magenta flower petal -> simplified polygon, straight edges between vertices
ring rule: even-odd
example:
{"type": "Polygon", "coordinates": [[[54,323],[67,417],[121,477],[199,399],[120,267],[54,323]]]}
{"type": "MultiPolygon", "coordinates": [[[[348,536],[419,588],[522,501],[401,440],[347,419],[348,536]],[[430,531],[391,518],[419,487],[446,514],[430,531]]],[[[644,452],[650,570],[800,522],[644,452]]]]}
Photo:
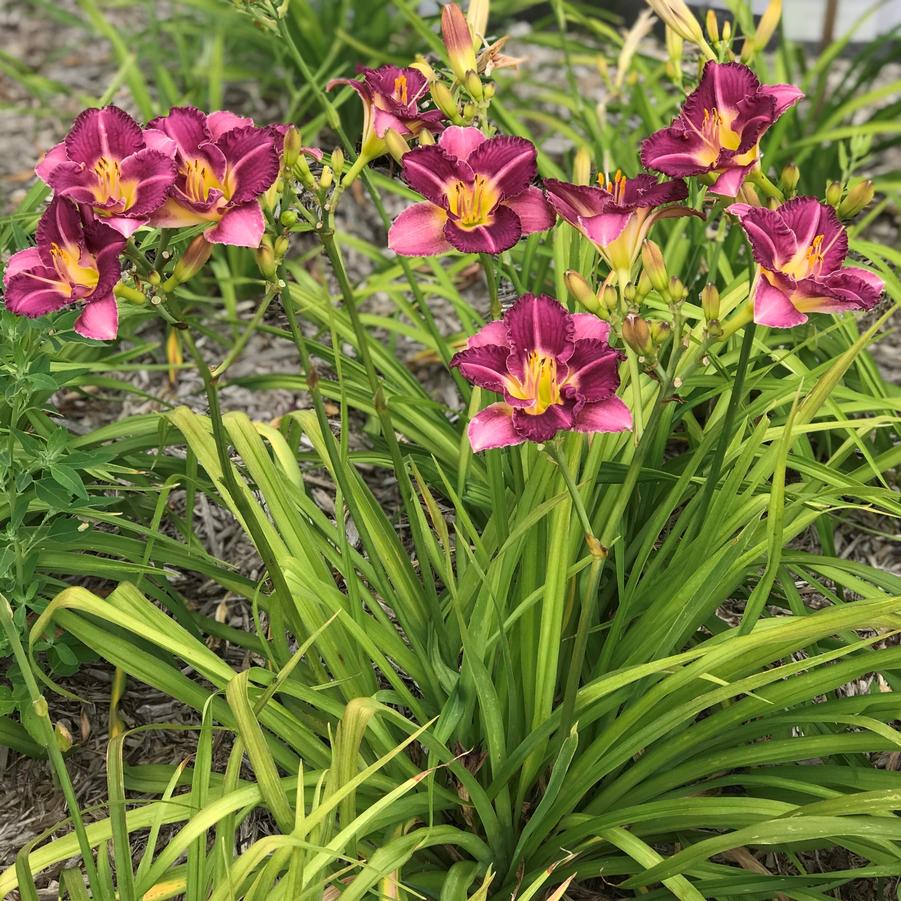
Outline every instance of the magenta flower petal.
{"type": "Polygon", "coordinates": [[[588,238],[600,246],[605,247],[617,239],[629,224],[634,215],[632,211],[624,211],[613,208],[608,212],[588,218],[582,218],[582,229],[588,238]]]}
{"type": "MultiPolygon", "coordinates": [[[[772,270],[778,269],[794,255],[797,249],[797,238],[776,212],[765,208],[749,207],[738,215],[742,225],[748,237],[755,260],[764,268],[772,270]]],[[[741,205],[736,204],[728,209],[732,210],[741,205]]]]}
{"type": "Polygon", "coordinates": [[[51,253],[51,246],[84,248],[85,244],[83,223],[77,207],[71,202],[56,195],[51,201],[39,221],[36,232],[37,245],[45,265],[53,266],[53,259],[51,253]]]}
{"type": "Polygon", "coordinates": [[[657,176],[646,174],[639,174],[635,178],[624,179],[622,197],[616,204],[625,209],[651,207],[657,207],[661,205],[686,199],[688,195],[688,188],[684,181],[678,179],[659,182],[657,176]]]}
{"type": "Polygon", "coordinates": [[[123,110],[112,105],[99,109],[86,109],[79,115],[65,139],[65,143],[68,159],[91,167],[102,157],[113,160],[121,159],[141,149],[144,145],[141,127],[123,110]]]}
{"type": "Polygon", "coordinates": [[[454,355],[450,365],[457,367],[462,375],[471,383],[498,393],[504,393],[509,377],[506,364],[510,353],[509,347],[505,345],[482,345],[475,347],[470,347],[454,355]]]}
{"type": "Polygon", "coordinates": [[[608,342],[610,333],[610,324],[589,313],[571,314],[571,321],[574,328],[572,337],[574,341],[587,340],[594,340],[608,342]]]}
{"type": "Polygon", "coordinates": [[[503,320],[508,330],[510,345],[519,353],[527,355],[534,351],[552,358],[568,357],[572,350],[573,326],[570,315],[560,303],[547,295],[539,295],[525,294],[506,312],[503,320]]]}
{"type": "Polygon", "coordinates": [[[265,222],[261,207],[257,200],[250,200],[242,204],[228,208],[217,224],[204,232],[204,235],[210,243],[255,248],[259,247],[265,230],[265,222]]]}
{"type": "Polygon", "coordinates": [[[390,227],[388,235],[388,245],[395,253],[408,256],[431,256],[449,251],[454,249],[444,236],[444,228],[447,218],[445,210],[427,201],[415,204],[402,212],[390,227]]]}
{"type": "Polygon", "coordinates": [[[545,198],[543,193],[538,187],[531,186],[515,197],[503,201],[503,205],[513,210],[520,222],[523,236],[546,230],[552,227],[555,221],[555,212],[545,198]]]}
{"type": "Polygon", "coordinates": [[[130,216],[145,216],[160,206],[167,195],[176,178],[177,169],[173,160],[159,150],[143,149],[123,160],[121,168],[121,177],[123,181],[134,182],[135,199],[127,211],[130,216]]]}
{"type": "Polygon", "coordinates": [[[710,168],[711,149],[702,136],[692,129],[678,126],[672,126],[654,133],[642,141],[640,151],[641,162],[644,167],[662,172],[671,176],[683,177],[703,173],[710,168]]]}
{"type": "Polygon", "coordinates": [[[112,216],[103,218],[104,223],[115,230],[125,238],[129,238],[141,227],[149,222],[149,217],[136,217],[112,216]]]}
{"type": "Polygon", "coordinates": [[[759,91],[773,98],[775,102],[775,114],[777,118],[801,100],[805,96],[803,91],[791,84],[762,85],[759,91]]]}
{"type": "Polygon", "coordinates": [[[467,164],[451,156],[439,145],[429,145],[416,148],[404,155],[402,174],[404,179],[409,186],[434,204],[443,207],[446,203],[446,195],[449,187],[457,181],[472,182],[472,171],[467,164]]]}
{"type": "Polygon", "coordinates": [[[198,155],[201,145],[211,141],[212,137],[207,126],[205,114],[193,107],[173,107],[166,116],[158,117],[148,122],[148,128],[161,131],[174,142],[179,153],[186,158],[192,158],[198,155]]]}
{"type": "Polygon", "coordinates": [[[206,118],[206,125],[212,140],[216,141],[228,132],[234,129],[254,126],[253,119],[246,117],[240,116],[229,111],[221,110],[210,113],[206,118]]]}
{"type": "Polygon", "coordinates": [[[573,429],[573,403],[549,405],[542,413],[535,414],[522,409],[513,409],[513,425],[516,431],[526,439],[540,443],[551,440],[559,431],[573,429]]]}
{"type": "Polygon", "coordinates": [[[760,82],[751,69],[741,63],[717,63],[709,60],[705,65],[698,88],[685,100],[684,108],[686,115],[698,112],[702,115],[704,110],[714,110],[734,116],[739,113],[739,103],[746,98],[754,96],[760,89],[760,82]]]}
{"type": "Polygon", "coordinates": [[[126,243],[126,238],[117,231],[100,221],[88,221],[84,226],[84,243],[87,251],[93,256],[98,273],[98,278],[90,296],[102,296],[111,292],[121,275],[121,268],[119,257],[126,243]]]}
{"type": "Polygon", "coordinates": [[[575,415],[572,427],[574,431],[587,432],[616,432],[627,431],[632,428],[633,422],[631,411],[619,397],[611,396],[601,401],[593,403],[586,403],[575,415]]]}
{"type": "Polygon", "coordinates": [[[178,146],[175,141],[171,138],[163,131],[157,128],[146,128],[143,132],[143,136],[146,148],[158,151],[171,158],[175,157],[178,151],[178,146]]]}
{"type": "Polygon", "coordinates": [[[52,148],[43,156],[35,167],[35,172],[44,182],[48,182],[48,178],[57,166],[64,162],[68,161],[65,143],[61,141],[52,148]]]}
{"type": "Polygon", "coordinates": [[[537,173],[536,152],[535,146],[529,141],[519,137],[502,135],[485,140],[466,158],[474,173],[485,175],[499,190],[502,198],[512,198],[523,192],[537,173]]]}
{"type": "Polygon", "coordinates": [[[721,173],[714,183],[710,186],[709,191],[714,194],[729,197],[735,197],[738,193],[747,175],[757,162],[743,166],[739,166],[726,169],[721,173]]]}
{"type": "Polygon", "coordinates": [[[225,180],[230,191],[229,200],[231,204],[240,204],[256,198],[270,187],[278,175],[279,169],[279,156],[272,131],[251,126],[229,131],[217,144],[227,162],[225,180]]]}
{"type": "Polygon", "coordinates": [[[472,448],[475,452],[523,443],[527,439],[515,429],[513,423],[513,409],[505,403],[496,403],[489,406],[476,415],[470,422],[468,428],[468,434],[472,448]]]}
{"type": "Polygon", "coordinates": [[[846,267],[841,271],[847,275],[851,275],[862,281],[875,296],[872,297],[873,301],[877,302],[884,291],[885,286],[882,278],[866,269],[858,267],[846,267]]]}
{"type": "Polygon", "coordinates": [[[575,341],[572,355],[567,361],[569,372],[567,384],[577,398],[592,402],[600,401],[614,394],[619,384],[618,365],[622,358],[620,353],[610,348],[605,341],[594,339],[584,339],[575,341]]]}
{"type": "Polygon", "coordinates": [[[473,151],[488,139],[479,128],[472,127],[448,126],[442,133],[438,141],[438,145],[449,154],[462,160],[466,160],[473,151]]]}
{"type": "Polygon", "coordinates": [[[554,179],[544,179],[544,189],[547,197],[552,206],[561,217],[572,224],[576,225],[579,219],[598,215],[606,209],[610,202],[610,195],[602,189],[597,187],[571,184],[554,179]]]}
{"type": "Polygon", "coordinates": [[[5,286],[4,297],[6,308],[16,314],[32,318],[41,316],[60,309],[71,301],[65,284],[60,279],[55,269],[39,265],[16,274],[10,278],[5,286]]]}
{"type": "Polygon", "coordinates": [[[884,287],[882,281],[870,273],[866,273],[867,278],[861,278],[859,274],[867,271],[849,267],[837,270],[819,279],[805,279],[798,283],[796,292],[797,302],[808,312],[839,312],[871,309],[878,303],[884,287]]]}
{"type": "Polygon", "coordinates": [[[790,328],[807,322],[808,318],[805,314],[797,310],[786,293],[771,284],[765,276],[761,275],[758,279],[754,299],[754,321],[758,324],[779,328],[790,328]]]}
{"type": "Polygon", "coordinates": [[[6,265],[3,275],[3,284],[6,285],[12,277],[26,270],[34,268],[43,265],[40,252],[37,247],[32,247],[17,252],[12,255],[6,265]]]}
{"type": "Polygon", "coordinates": [[[522,236],[523,230],[519,219],[513,210],[502,204],[495,207],[491,215],[492,220],[488,224],[465,228],[461,227],[452,219],[448,219],[444,227],[445,238],[458,250],[465,253],[481,253],[498,254],[514,246],[522,236]]]}
{"type": "Polygon", "coordinates": [[[118,331],[118,309],[116,300],[113,294],[109,294],[101,298],[88,302],[74,324],[74,330],[84,337],[96,340],[112,340],[116,338],[118,331]]]}
{"type": "Polygon", "coordinates": [[[507,328],[503,320],[493,320],[485,325],[474,335],[469,338],[467,342],[467,348],[474,348],[489,345],[506,345],[508,341],[508,335],[507,328]]]}

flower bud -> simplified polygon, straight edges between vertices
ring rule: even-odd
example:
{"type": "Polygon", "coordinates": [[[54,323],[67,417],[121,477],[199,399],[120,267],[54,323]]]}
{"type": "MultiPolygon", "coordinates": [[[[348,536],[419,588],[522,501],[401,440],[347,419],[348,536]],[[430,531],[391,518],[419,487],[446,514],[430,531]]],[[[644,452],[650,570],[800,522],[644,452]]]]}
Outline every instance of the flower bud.
{"type": "Polygon", "coordinates": [[[490,6],[490,0],[469,0],[466,16],[468,26],[473,37],[473,42],[474,50],[478,50],[487,34],[490,6]]]}
{"type": "Polygon", "coordinates": [[[285,236],[280,236],[273,242],[273,252],[276,262],[280,261],[284,258],[289,246],[289,239],[285,236]]]}
{"type": "Polygon", "coordinates": [[[339,148],[335,148],[331,153],[330,162],[333,170],[340,175],[343,171],[345,162],[344,152],[339,148]]]}
{"type": "Polygon", "coordinates": [[[294,210],[289,209],[282,212],[279,220],[281,225],[287,228],[291,227],[297,223],[299,218],[298,213],[294,210]]]}
{"type": "Polygon", "coordinates": [[[419,146],[425,146],[434,145],[436,142],[434,136],[430,131],[424,129],[419,132],[418,139],[419,146]]]}
{"type": "Polygon", "coordinates": [[[697,45],[711,58],[716,57],[705,40],[701,27],[684,0],[648,0],[648,3],[659,18],[671,29],[684,39],[697,45]]]}
{"type": "Polygon", "coordinates": [[[800,179],[800,171],[797,165],[790,163],[784,166],[780,174],[780,187],[786,195],[793,195],[800,179]]]}
{"type": "Polygon", "coordinates": [[[661,295],[665,294],[668,288],[668,278],[665,263],[662,252],[657,244],[649,239],[644,240],[641,253],[643,266],[653,288],[658,291],[661,295]]]}
{"type": "Polygon", "coordinates": [[[715,285],[711,283],[707,283],[700,293],[700,300],[705,319],[708,323],[714,320],[718,320],[720,313],[720,295],[718,290],[715,285]]]}
{"type": "Polygon", "coordinates": [[[624,342],[639,355],[649,356],[653,354],[653,348],[650,330],[647,322],[637,314],[631,313],[624,318],[622,325],[622,337],[624,342]]]}
{"type": "Polygon", "coordinates": [[[284,137],[283,152],[284,166],[289,169],[295,165],[300,157],[302,149],[302,142],[300,133],[294,125],[290,125],[284,137]]]}
{"type": "Polygon", "coordinates": [[[323,190],[328,190],[333,183],[334,177],[334,173],[330,166],[324,166],[319,178],[319,187],[323,190]]]}
{"type": "Polygon", "coordinates": [[[604,285],[599,289],[598,298],[602,311],[599,315],[605,319],[609,319],[614,313],[618,312],[619,306],[619,298],[616,289],[609,285],[604,285]]]}
{"type": "Polygon", "coordinates": [[[266,279],[271,281],[275,279],[277,271],[277,265],[274,251],[272,247],[266,244],[262,244],[255,252],[258,267],[261,273],[266,279]]]}
{"type": "Polygon", "coordinates": [[[622,289],[622,295],[625,302],[630,305],[641,302],[637,298],[637,290],[635,284],[629,283],[622,289]]]}
{"type": "Polygon", "coordinates": [[[582,146],[576,151],[573,164],[573,183],[579,185],[588,185],[591,180],[591,161],[589,152],[586,147],[582,146]]]}
{"type": "Polygon", "coordinates": [[[843,194],[843,187],[841,183],[837,181],[832,181],[827,184],[825,195],[826,203],[836,208],[841,202],[843,194]]]}
{"type": "Polygon", "coordinates": [[[646,271],[642,270],[637,281],[635,294],[637,302],[640,303],[646,298],[652,289],[652,285],[646,271]]]}
{"type": "Polygon", "coordinates": [[[458,81],[462,84],[466,78],[468,71],[476,72],[477,63],[472,33],[461,9],[456,3],[449,3],[442,8],[441,25],[442,37],[448,56],[448,62],[458,81]]]}
{"type": "Polygon", "coordinates": [[[474,104],[470,102],[466,102],[463,106],[462,117],[465,123],[471,124],[475,118],[477,110],[474,104]]]}
{"type": "Polygon", "coordinates": [[[839,206],[838,211],[840,217],[844,219],[850,219],[859,213],[871,203],[875,194],[875,189],[872,181],[864,180],[850,188],[847,195],[839,206]]]}
{"type": "Polygon", "coordinates": [[[189,244],[176,263],[170,280],[174,286],[188,281],[196,275],[207,262],[212,252],[212,244],[202,235],[198,235],[189,244]]]}
{"type": "Polygon", "coordinates": [[[401,134],[393,128],[388,128],[385,133],[384,138],[388,151],[397,163],[401,163],[404,155],[410,151],[410,146],[401,134]]]}
{"type": "Polygon", "coordinates": [[[466,72],[463,83],[470,96],[475,100],[481,100],[484,96],[484,89],[481,80],[474,68],[466,72]]]}
{"type": "Polygon", "coordinates": [[[485,100],[490,100],[495,96],[496,90],[495,84],[492,82],[488,82],[487,84],[483,84],[482,88],[483,92],[483,96],[485,100]]]}
{"type": "Polygon", "coordinates": [[[451,119],[454,120],[459,116],[459,112],[457,104],[449,88],[443,82],[435,81],[430,86],[430,93],[433,101],[438,109],[451,119]]]}
{"type": "Polygon", "coordinates": [[[732,26],[731,21],[727,19],[722,26],[722,32],[721,36],[723,44],[727,44],[731,41],[732,35],[732,26]]]}
{"type": "Polygon", "coordinates": [[[415,60],[415,61],[410,64],[410,67],[419,70],[425,77],[429,83],[433,82],[437,79],[437,75],[432,67],[422,55],[418,55],[415,60]]]}
{"type": "Polygon", "coordinates": [[[679,303],[687,297],[687,291],[681,279],[676,276],[672,276],[668,282],[666,293],[672,303],[679,303]]]}
{"type": "Polygon", "coordinates": [[[579,304],[589,311],[596,313],[598,309],[599,305],[598,297],[592,289],[589,284],[579,273],[574,270],[567,270],[564,276],[564,282],[568,291],[576,300],[579,304]]]}
{"type": "Polygon", "coordinates": [[[682,63],[684,51],[684,39],[672,29],[667,27],[665,31],[665,40],[668,57],[671,65],[671,73],[673,81],[681,87],[682,83],[682,63]]]}
{"type": "Polygon", "coordinates": [[[655,352],[663,348],[672,336],[672,326],[668,321],[662,320],[654,320],[649,323],[649,327],[651,339],[655,352]]]}
{"type": "Polygon", "coordinates": [[[715,42],[719,41],[719,28],[715,10],[711,8],[707,11],[705,24],[707,35],[710,41],[715,42]]]}
{"type": "Polygon", "coordinates": [[[782,0],[771,0],[759,21],[755,34],[746,40],[741,55],[744,61],[750,61],[757,52],[765,49],[772,37],[778,25],[782,12],[782,0]]]}
{"type": "Polygon", "coordinates": [[[161,283],[162,280],[159,271],[153,270],[147,275],[147,282],[154,287],[158,287],[161,283]]]}

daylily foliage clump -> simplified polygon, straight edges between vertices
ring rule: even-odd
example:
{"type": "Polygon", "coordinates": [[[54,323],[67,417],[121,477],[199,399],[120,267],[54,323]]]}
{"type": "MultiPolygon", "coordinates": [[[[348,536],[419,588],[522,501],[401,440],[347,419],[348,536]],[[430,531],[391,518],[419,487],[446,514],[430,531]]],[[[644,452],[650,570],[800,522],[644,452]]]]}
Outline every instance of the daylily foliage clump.
{"type": "MultiPolygon", "coordinates": [[[[761,55],[777,30],[779,0],[759,20],[738,0],[734,21],[709,14],[703,26],[683,0],[647,0],[666,27],[666,57],[643,49],[654,24],[647,11],[623,34],[569,2],[553,3],[554,29],[532,43],[561,49],[558,84],[503,50],[514,38],[493,32],[489,0],[447,3],[429,20],[404,3],[397,19],[410,41],[366,40],[368,5],[246,2],[234,5],[249,47],[269,50],[289,124],[191,105],[196,72],[144,97],[140,120],[116,104],[86,109],[36,163],[32,191],[8,231],[12,253],[4,266],[0,394],[8,399],[0,455],[0,622],[7,629],[5,592],[15,592],[18,669],[57,688],[40,664],[64,632],[116,668],[110,711],[110,816],[86,829],[73,803],[75,835],[27,848],[0,878],[4,897],[35,867],[53,867],[65,897],[118,898],[424,898],[451,901],[603,895],[697,898],[823,898],[856,879],[898,875],[896,756],[901,579],[855,560],[847,529],[901,514],[894,492],[900,405],[864,353],[886,320],[876,308],[901,287],[866,227],[889,203],[854,221],[886,184],[859,179],[871,145],[852,137],[825,174],[816,165],[841,116],[823,111],[825,138],[805,134],[806,120],[828,102],[819,83],[761,55]],[[116,706],[136,678],[197,711],[197,752],[172,766],[135,760],[116,706]],[[70,436],[71,399],[118,390],[110,371],[141,369],[141,414],[70,436]],[[249,391],[269,391],[254,418],[234,407],[249,391]],[[314,66],[316,34],[339,21],[314,66]],[[587,82],[582,64],[594,41],[598,57],[587,82]]],[[[52,750],[73,739],[30,694],[31,729],[52,750]]],[[[218,19],[204,60],[235,44],[218,19]]],[[[60,784],[74,798],[61,755],[52,756],[60,784]]],[[[233,98],[212,74],[205,96],[233,98]]]]}

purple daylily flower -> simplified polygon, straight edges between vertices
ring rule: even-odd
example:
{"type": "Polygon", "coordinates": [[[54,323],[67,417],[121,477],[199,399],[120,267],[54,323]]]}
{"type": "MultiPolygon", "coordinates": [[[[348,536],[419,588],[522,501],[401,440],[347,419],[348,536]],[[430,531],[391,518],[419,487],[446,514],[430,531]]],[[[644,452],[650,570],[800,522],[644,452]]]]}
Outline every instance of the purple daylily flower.
{"type": "Polygon", "coordinates": [[[810,312],[836,313],[851,310],[869,310],[877,304],[884,289],[883,279],[863,268],[842,266],[848,251],[847,234],[833,208],[812,197],[797,197],[774,210],[737,203],[727,209],[737,216],[749,239],[759,270],[754,290],[754,322],[772,327],[786,328],[805,323],[810,312]]]}
{"type": "Polygon", "coordinates": [[[176,178],[176,168],[169,152],[147,146],[141,126],[121,108],[110,106],[86,109],[78,116],[65,139],[50,150],[34,170],[57,194],[89,207],[96,216],[127,237],[149,220],[151,214],[161,206],[176,178]]]}
{"type": "Polygon", "coordinates": [[[361,155],[368,159],[373,159],[387,152],[384,136],[389,128],[395,130],[403,137],[417,136],[423,129],[436,133],[444,129],[445,114],[439,110],[420,111],[419,105],[428,94],[428,80],[422,72],[412,67],[403,68],[390,65],[384,65],[378,68],[361,68],[362,80],[341,78],[331,80],[325,88],[331,90],[338,85],[347,85],[354,89],[362,100],[364,112],[361,149],[361,155]]]}
{"type": "Polygon", "coordinates": [[[680,112],[669,127],[656,132],[642,142],[641,163],[647,168],[678,177],[712,173],[718,176],[710,188],[713,193],[733,197],[737,194],[746,175],[759,161],[759,141],[762,135],[785,112],[804,96],[800,89],[788,84],[762,85],[750,68],[739,63],[718,63],[710,61],[706,64],[698,87],[685,101],[680,112]]]}
{"type": "Polygon", "coordinates": [[[121,274],[119,255],[127,240],[121,233],[97,219],[84,220],[78,208],[67,199],[56,195],[43,214],[37,228],[37,246],[16,253],[9,260],[3,276],[5,306],[13,313],[33,318],[58,310],[69,304],[80,302],[85,305],[74,325],[75,331],[86,337],[99,340],[109,340],[116,337],[118,328],[118,310],[113,290],[121,274]]]}
{"type": "Polygon", "coordinates": [[[599,175],[600,186],[576,185],[552,179],[545,180],[544,187],[547,198],[558,214],[594,243],[612,271],[616,272],[622,282],[628,281],[634,264],[641,252],[642,244],[654,223],[661,218],[691,215],[702,217],[699,212],[683,205],[665,206],[685,199],[689,193],[683,180],[658,182],[656,176],[644,174],[628,179],[618,171],[612,182],[599,175]]]}
{"type": "Polygon", "coordinates": [[[608,345],[610,326],[591,314],[571,314],[557,301],[549,296],[525,294],[500,319],[490,322],[468,341],[467,347],[450,361],[469,382],[504,396],[504,401],[492,404],[471,419],[468,432],[472,448],[476,451],[518,444],[527,441],[546,442],[562,429],[589,432],[616,432],[632,429],[631,410],[614,394],[619,384],[618,365],[625,356],[608,345]]]}
{"type": "Polygon", "coordinates": [[[144,136],[152,147],[173,145],[178,174],[168,197],[151,219],[151,224],[160,227],[181,227],[211,222],[204,234],[209,242],[258,248],[266,227],[259,199],[278,176],[283,137],[276,129],[255,127],[252,120],[222,110],[208,115],[193,107],[175,107],[168,115],[151,120],[144,136]]]}
{"type": "Polygon", "coordinates": [[[403,176],[408,185],[426,198],[400,214],[389,230],[388,246],[400,255],[429,256],[452,250],[498,254],[516,244],[522,236],[547,229],[554,224],[554,214],[539,188],[530,184],[536,173],[536,149],[532,143],[522,138],[510,136],[487,138],[478,128],[451,126],[444,131],[436,145],[418,147],[403,156],[403,176]]]}

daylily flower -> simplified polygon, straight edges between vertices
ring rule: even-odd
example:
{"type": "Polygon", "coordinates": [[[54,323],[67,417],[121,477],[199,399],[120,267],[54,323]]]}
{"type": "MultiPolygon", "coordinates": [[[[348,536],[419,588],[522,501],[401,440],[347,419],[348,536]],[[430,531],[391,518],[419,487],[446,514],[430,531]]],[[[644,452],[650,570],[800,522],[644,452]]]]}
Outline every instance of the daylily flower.
{"type": "Polygon", "coordinates": [[[192,107],[176,107],[168,115],[151,120],[145,134],[148,144],[159,146],[169,142],[174,143],[178,174],[169,196],[150,220],[157,227],[181,227],[204,223],[212,223],[203,233],[210,242],[257,248],[266,229],[259,198],[275,180],[279,171],[279,157],[284,138],[273,128],[257,128],[251,120],[226,111],[220,111],[207,115],[192,107]]]}
{"type": "Polygon", "coordinates": [[[789,84],[762,85],[752,71],[742,64],[707,62],[698,88],[686,99],[679,114],[670,126],[653,134],[642,143],[641,160],[645,167],[678,177],[710,173],[718,175],[710,189],[713,193],[735,197],[745,177],[759,161],[759,141],[763,133],[786,111],[803,97],[803,92],[789,84]]]}
{"type": "Polygon", "coordinates": [[[3,278],[6,307],[13,313],[33,318],[58,310],[71,303],[84,302],[84,307],[74,326],[77,333],[89,338],[106,341],[117,337],[118,312],[113,290],[121,274],[119,255],[127,240],[122,234],[99,220],[91,219],[85,222],[74,203],[56,195],[43,215],[37,229],[37,246],[16,253],[9,260],[3,278]]]}
{"type": "Polygon", "coordinates": [[[552,179],[544,180],[546,197],[558,214],[594,243],[600,253],[622,283],[629,281],[633,265],[641,252],[642,243],[657,220],[662,218],[702,214],[684,205],[664,206],[687,198],[687,188],[683,180],[658,182],[655,176],[644,174],[628,179],[618,171],[611,182],[602,175],[598,179],[600,186],[576,185],[552,179]]]}
{"type": "Polygon", "coordinates": [[[361,69],[362,81],[354,79],[334,79],[327,84],[326,89],[330,90],[339,85],[348,85],[356,91],[363,103],[364,117],[362,136],[361,155],[369,161],[386,153],[385,134],[390,127],[404,137],[416,136],[424,129],[436,133],[442,130],[445,116],[440,110],[419,111],[419,104],[428,94],[429,83],[424,74],[416,68],[385,65],[376,69],[366,68],[361,69]]]}
{"type": "Polygon", "coordinates": [[[833,208],[812,197],[798,197],[773,210],[735,203],[727,209],[737,216],[749,239],[754,257],[760,266],[754,290],[754,322],[778,328],[786,328],[805,323],[810,312],[836,313],[851,310],[869,310],[878,302],[885,286],[881,278],[863,268],[842,266],[848,251],[847,234],[833,208]]]}
{"type": "Polygon", "coordinates": [[[540,189],[530,184],[536,173],[536,149],[532,143],[522,138],[510,136],[487,138],[478,128],[451,126],[443,132],[437,144],[417,147],[403,156],[403,176],[408,185],[426,198],[400,214],[389,230],[388,244],[395,252],[402,255],[429,256],[452,250],[497,254],[512,247],[522,236],[547,229],[554,223],[554,216],[540,189]]]}
{"type": "Polygon", "coordinates": [[[562,429],[589,432],[617,432],[632,428],[631,410],[614,394],[619,384],[618,365],[625,355],[609,347],[609,325],[590,313],[571,314],[553,297],[525,294],[500,319],[490,322],[468,341],[466,348],[454,356],[451,362],[469,382],[504,396],[504,401],[492,404],[472,418],[467,431],[474,451],[519,444],[525,441],[546,442],[562,429]]]}
{"type": "Polygon", "coordinates": [[[101,109],[93,108],[85,110],[78,116],[65,139],[50,150],[34,170],[57,194],[90,207],[95,215],[127,237],[148,221],[151,214],[163,203],[176,177],[176,167],[169,153],[147,147],[142,129],[134,119],[118,107],[110,105],[101,109]]]}

